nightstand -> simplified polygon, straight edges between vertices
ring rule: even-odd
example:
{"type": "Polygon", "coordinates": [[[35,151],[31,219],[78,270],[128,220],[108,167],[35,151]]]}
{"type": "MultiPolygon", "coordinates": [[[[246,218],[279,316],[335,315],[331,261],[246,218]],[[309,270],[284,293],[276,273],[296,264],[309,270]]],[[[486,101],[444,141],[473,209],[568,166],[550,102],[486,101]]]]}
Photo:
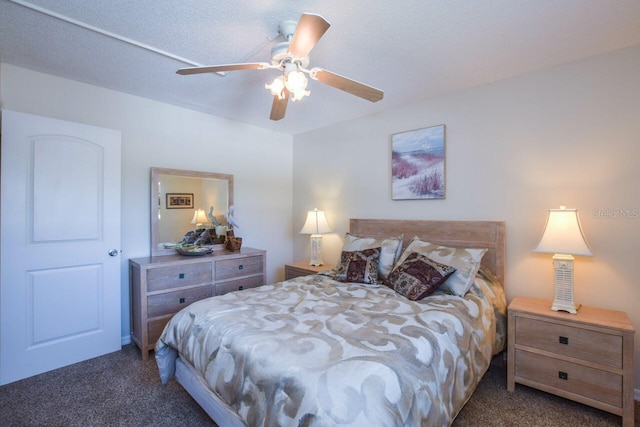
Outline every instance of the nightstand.
{"type": "Polygon", "coordinates": [[[552,301],[517,297],[508,306],[508,368],[507,389],[514,392],[516,382],[622,416],[624,426],[634,426],[634,381],[633,377],[634,339],[635,330],[628,317],[624,312],[582,306],[576,315],[551,310],[552,301]]]}
{"type": "Polygon", "coordinates": [[[319,266],[315,266],[309,265],[308,261],[302,261],[285,265],[285,281],[293,278],[302,276],[315,274],[321,272],[331,270],[331,266],[325,265],[319,266]]]}

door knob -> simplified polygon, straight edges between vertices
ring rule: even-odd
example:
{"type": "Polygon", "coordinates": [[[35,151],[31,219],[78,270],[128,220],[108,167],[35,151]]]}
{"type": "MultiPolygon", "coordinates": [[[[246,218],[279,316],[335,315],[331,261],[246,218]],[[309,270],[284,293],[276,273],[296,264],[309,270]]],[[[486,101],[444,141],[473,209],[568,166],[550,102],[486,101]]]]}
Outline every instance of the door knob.
{"type": "Polygon", "coordinates": [[[118,250],[116,249],[113,249],[109,250],[108,254],[113,257],[117,256],[118,254],[118,250]]]}

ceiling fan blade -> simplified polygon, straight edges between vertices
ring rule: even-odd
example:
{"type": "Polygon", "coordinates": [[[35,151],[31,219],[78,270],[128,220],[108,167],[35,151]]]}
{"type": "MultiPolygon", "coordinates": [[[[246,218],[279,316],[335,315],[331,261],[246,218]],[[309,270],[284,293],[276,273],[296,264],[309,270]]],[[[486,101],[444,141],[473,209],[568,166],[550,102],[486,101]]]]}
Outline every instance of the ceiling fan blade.
{"type": "Polygon", "coordinates": [[[383,98],[384,92],[375,88],[356,81],[326,70],[318,68],[314,68],[311,73],[311,77],[325,84],[352,94],[372,102],[377,102],[383,98]]]}
{"type": "Polygon", "coordinates": [[[269,68],[270,64],[262,62],[264,63],[249,63],[231,64],[227,64],[212,66],[196,67],[184,68],[177,70],[177,74],[184,75],[198,74],[205,73],[213,73],[220,72],[241,70],[260,69],[269,68]]]}
{"type": "Polygon", "coordinates": [[[290,43],[288,51],[295,56],[301,58],[306,57],[330,26],[330,23],[325,20],[322,16],[315,14],[308,14],[306,13],[301,16],[290,43]]]}
{"type": "Polygon", "coordinates": [[[285,115],[288,102],[289,98],[289,92],[285,87],[284,91],[285,95],[283,99],[281,99],[277,96],[274,96],[274,100],[272,106],[271,112],[270,119],[275,121],[283,119],[285,115]]]}

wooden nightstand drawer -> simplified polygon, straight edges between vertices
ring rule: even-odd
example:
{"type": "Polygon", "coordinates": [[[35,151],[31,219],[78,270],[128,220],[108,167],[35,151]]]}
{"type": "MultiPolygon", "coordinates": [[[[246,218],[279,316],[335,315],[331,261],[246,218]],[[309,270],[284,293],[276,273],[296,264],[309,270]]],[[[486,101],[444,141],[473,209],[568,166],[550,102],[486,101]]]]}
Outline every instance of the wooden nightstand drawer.
{"type": "Polygon", "coordinates": [[[154,295],[150,295],[147,299],[147,312],[148,318],[158,317],[167,314],[173,314],[192,303],[199,300],[213,296],[213,290],[212,285],[203,286],[158,294],[154,295]]]}
{"type": "Polygon", "coordinates": [[[634,426],[634,340],[635,330],[625,312],[582,306],[575,315],[551,310],[552,301],[521,297],[515,297],[508,306],[508,354],[507,389],[513,393],[517,382],[622,416],[624,427],[634,426]]]}
{"type": "Polygon", "coordinates": [[[215,275],[216,281],[231,278],[246,276],[254,274],[259,274],[263,273],[263,256],[255,256],[249,257],[219,261],[215,262],[215,275]]]}
{"type": "Polygon", "coordinates": [[[622,368],[622,336],[609,334],[550,322],[537,320],[518,316],[515,327],[516,343],[522,345],[595,363],[618,368],[622,368]]]}
{"type": "Polygon", "coordinates": [[[147,291],[150,292],[185,286],[193,285],[203,283],[212,283],[211,263],[203,262],[202,263],[175,265],[164,267],[149,269],[147,276],[147,291]]]}
{"type": "Polygon", "coordinates": [[[263,285],[264,280],[263,276],[253,276],[236,280],[233,280],[221,283],[217,283],[215,286],[215,294],[216,296],[225,294],[229,292],[248,289],[258,287],[263,285]]]}
{"type": "Polygon", "coordinates": [[[551,387],[554,391],[561,390],[618,407],[622,407],[622,376],[617,374],[566,361],[551,358],[521,350],[516,350],[515,374],[523,383],[527,380],[535,382],[538,387],[542,388],[546,386],[551,387]]]}

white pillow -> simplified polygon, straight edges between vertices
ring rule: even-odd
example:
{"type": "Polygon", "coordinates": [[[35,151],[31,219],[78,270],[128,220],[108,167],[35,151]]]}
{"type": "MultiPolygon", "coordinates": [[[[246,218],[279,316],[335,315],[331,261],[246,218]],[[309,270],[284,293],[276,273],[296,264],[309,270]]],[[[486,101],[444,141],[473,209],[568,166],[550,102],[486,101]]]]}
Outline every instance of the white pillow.
{"type": "Polygon", "coordinates": [[[433,244],[429,242],[423,241],[417,236],[415,236],[398,261],[400,265],[413,251],[428,257],[433,260],[443,264],[455,267],[456,271],[439,288],[447,290],[453,294],[459,296],[464,296],[472,286],[481,263],[482,258],[488,249],[484,248],[455,248],[433,244]]]}
{"type": "MultiPolygon", "coordinates": [[[[391,271],[402,251],[402,247],[403,235],[390,238],[383,238],[361,237],[346,233],[342,251],[356,251],[381,247],[381,249],[378,267],[378,274],[381,279],[385,279],[391,271]]],[[[341,267],[339,259],[336,269],[341,267]]]]}

